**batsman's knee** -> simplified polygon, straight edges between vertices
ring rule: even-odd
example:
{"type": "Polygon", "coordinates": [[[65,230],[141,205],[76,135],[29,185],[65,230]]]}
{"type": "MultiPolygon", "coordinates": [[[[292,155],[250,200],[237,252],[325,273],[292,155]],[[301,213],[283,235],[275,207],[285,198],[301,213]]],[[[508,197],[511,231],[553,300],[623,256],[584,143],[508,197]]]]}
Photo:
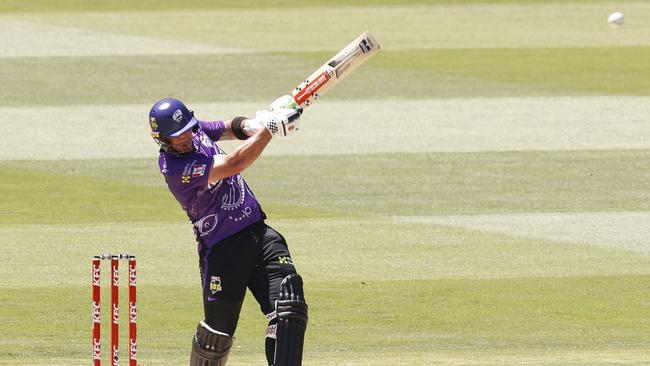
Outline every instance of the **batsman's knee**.
{"type": "Polygon", "coordinates": [[[308,318],[308,306],[305,299],[302,279],[300,275],[296,274],[291,274],[284,278],[281,284],[280,294],[276,303],[276,316],[279,320],[288,319],[295,319],[305,323],[306,325],[308,318]]]}
{"type": "Polygon", "coordinates": [[[190,366],[225,366],[229,353],[233,343],[233,337],[227,334],[215,330],[209,327],[206,323],[202,321],[198,325],[196,333],[193,339],[192,349],[190,362],[190,366]]]}
{"type": "Polygon", "coordinates": [[[281,284],[280,293],[276,304],[274,324],[270,323],[269,330],[274,326],[276,342],[273,366],[301,366],[302,354],[304,343],[304,336],[308,319],[308,307],[304,295],[302,278],[297,274],[291,274],[284,278],[281,284]]]}

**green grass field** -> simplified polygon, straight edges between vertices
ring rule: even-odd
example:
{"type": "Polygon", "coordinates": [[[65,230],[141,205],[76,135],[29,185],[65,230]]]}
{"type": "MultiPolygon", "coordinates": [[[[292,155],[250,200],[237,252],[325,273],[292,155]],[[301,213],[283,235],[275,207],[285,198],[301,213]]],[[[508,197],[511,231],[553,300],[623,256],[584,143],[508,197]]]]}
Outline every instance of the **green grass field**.
{"type": "MultiPolygon", "coordinates": [[[[154,101],[170,95],[183,100],[203,119],[225,119],[259,110],[297,83],[364,30],[371,29],[384,50],[305,113],[299,134],[272,142],[263,157],[243,174],[269,214],[268,223],[284,234],[304,280],[310,311],[304,365],[646,365],[650,363],[650,10],[648,1],[438,0],[377,0],[320,2],[192,1],[81,1],[7,0],[0,2],[0,133],[4,136],[0,153],[0,253],[0,365],[88,365],[91,361],[90,257],[101,252],[128,252],[138,255],[140,365],[187,365],[193,331],[203,315],[195,245],[191,227],[157,170],[157,148],[148,136],[147,112],[154,101]],[[625,26],[612,30],[605,21],[613,10],[626,13],[625,26]]],[[[228,365],[264,365],[265,320],[251,296],[247,298],[228,365]]],[[[104,322],[104,355],[108,355],[108,322],[104,322]]],[[[126,363],[126,337],[123,333],[121,354],[126,363]]]]}

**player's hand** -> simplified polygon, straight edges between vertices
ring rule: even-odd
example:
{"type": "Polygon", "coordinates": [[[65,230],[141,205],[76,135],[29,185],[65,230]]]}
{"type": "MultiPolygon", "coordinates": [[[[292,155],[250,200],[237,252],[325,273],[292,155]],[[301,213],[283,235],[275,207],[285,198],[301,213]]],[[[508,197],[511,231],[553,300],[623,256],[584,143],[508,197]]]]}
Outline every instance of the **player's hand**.
{"type": "Polygon", "coordinates": [[[294,99],[291,95],[285,95],[276,99],[270,106],[270,112],[276,111],[282,109],[292,109],[296,110],[301,115],[304,109],[296,106],[294,99]]]}
{"type": "Polygon", "coordinates": [[[267,129],[274,135],[281,136],[286,136],[295,132],[299,129],[299,121],[302,110],[299,110],[291,108],[279,108],[270,112],[264,124],[267,129]]]}
{"type": "Polygon", "coordinates": [[[301,112],[301,110],[282,108],[271,111],[264,110],[256,112],[256,117],[246,120],[244,129],[247,134],[251,135],[261,128],[267,128],[273,135],[282,136],[286,136],[298,130],[299,128],[299,123],[298,123],[301,112]]]}

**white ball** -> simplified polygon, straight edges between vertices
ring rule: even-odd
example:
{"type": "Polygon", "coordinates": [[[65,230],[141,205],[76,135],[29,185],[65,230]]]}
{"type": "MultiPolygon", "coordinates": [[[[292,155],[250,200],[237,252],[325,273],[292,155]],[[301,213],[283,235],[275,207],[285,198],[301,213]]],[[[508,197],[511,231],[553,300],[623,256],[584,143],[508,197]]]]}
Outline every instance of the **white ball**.
{"type": "Polygon", "coordinates": [[[612,27],[616,27],[621,26],[624,22],[624,14],[620,12],[615,12],[611,14],[610,14],[608,18],[608,22],[612,27]]]}

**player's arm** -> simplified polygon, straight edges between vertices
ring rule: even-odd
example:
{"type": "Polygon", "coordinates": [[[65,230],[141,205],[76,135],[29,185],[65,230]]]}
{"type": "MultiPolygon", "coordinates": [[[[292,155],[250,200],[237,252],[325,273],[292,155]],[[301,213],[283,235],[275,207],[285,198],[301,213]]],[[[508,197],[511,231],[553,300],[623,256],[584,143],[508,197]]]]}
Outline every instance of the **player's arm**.
{"type": "Polygon", "coordinates": [[[273,135],[285,136],[297,130],[297,125],[300,114],[297,110],[281,108],[272,112],[266,111],[262,113],[257,113],[256,117],[248,119],[244,117],[237,117],[230,121],[226,125],[225,135],[228,130],[235,136],[240,139],[244,139],[247,141],[228,154],[224,155],[215,155],[213,159],[213,164],[208,177],[210,183],[212,183],[241,172],[253,163],[259,156],[270,141],[273,135]],[[238,125],[239,130],[233,126],[238,125]]]}
{"type": "MultiPolygon", "coordinates": [[[[237,117],[230,120],[224,121],[224,131],[220,139],[225,140],[245,140],[254,135],[259,129],[263,129],[265,126],[262,124],[257,122],[253,119],[249,119],[244,117],[237,117]]],[[[269,113],[266,111],[259,111],[258,113],[269,113]]]]}
{"type": "Polygon", "coordinates": [[[232,120],[226,120],[228,121],[224,121],[224,131],[220,139],[225,140],[234,140],[238,139],[236,135],[234,133],[232,129],[232,120]]]}
{"type": "Polygon", "coordinates": [[[233,139],[245,140],[254,135],[260,128],[267,128],[275,135],[285,136],[298,130],[298,120],[302,112],[302,108],[286,108],[287,104],[294,99],[289,95],[285,95],[276,99],[270,106],[270,110],[264,110],[256,112],[256,116],[253,118],[237,117],[224,122],[224,131],[221,138],[227,140],[235,140],[233,139]]]}
{"type": "Polygon", "coordinates": [[[223,133],[220,138],[220,140],[243,140],[247,139],[252,136],[258,129],[265,127],[261,124],[244,117],[237,117],[230,120],[224,121],[224,129],[223,133]]]}
{"type": "Polygon", "coordinates": [[[244,143],[236,148],[231,152],[225,155],[214,155],[213,162],[208,178],[210,183],[216,182],[227,177],[240,173],[252,164],[261,154],[264,149],[271,140],[272,135],[268,129],[264,128],[259,130],[244,143]]]}

